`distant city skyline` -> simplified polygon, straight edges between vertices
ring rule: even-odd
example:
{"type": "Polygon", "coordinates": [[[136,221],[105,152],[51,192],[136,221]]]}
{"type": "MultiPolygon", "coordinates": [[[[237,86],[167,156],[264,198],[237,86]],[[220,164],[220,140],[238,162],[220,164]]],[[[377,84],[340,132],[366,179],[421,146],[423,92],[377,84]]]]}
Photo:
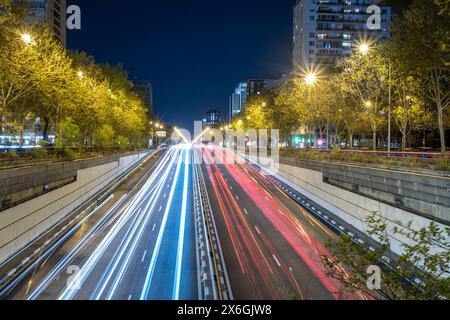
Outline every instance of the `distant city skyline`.
{"type": "Polygon", "coordinates": [[[201,120],[207,110],[212,107],[220,110],[224,115],[228,115],[230,94],[239,81],[254,78],[274,78],[289,72],[291,67],[292,9],[294,1],[255,0],[239,1],[235,0],[223,1],[211,1],[201,0],[190,3],[182,1],[161,2],[151,1],[141,1],[138,6],[128,6],[124,13],[122,1],[112,0],[106,4],[100,1],[74,0],[69,3],[79,5],[82,13],[82,30],[68,32],[68,47],[73,50],[82,50],[94,56],[97,62],[114,64],[123,62],[125,69],[130,71],[130,78],[147,79],[153,83],[155,112],[164,121],[192,130],[194,120],[201,120]]]}

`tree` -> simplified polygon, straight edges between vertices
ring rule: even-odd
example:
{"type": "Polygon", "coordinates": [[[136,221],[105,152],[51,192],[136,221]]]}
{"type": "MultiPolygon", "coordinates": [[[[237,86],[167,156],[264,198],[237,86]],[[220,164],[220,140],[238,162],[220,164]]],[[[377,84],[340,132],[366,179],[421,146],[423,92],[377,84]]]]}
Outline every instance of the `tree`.
{"type": "Polygon", "coordinates": [[[95,134],[96,145],[103,147],[109,147],[113,146],[114,142],[115,131],[113,129],[110,125],[104,125],[98,129],[97,130],[95,134]]]}
{"type": "Polygon", "coordinates": [[[360,291],[365,292],[376,298],[380,298],[397,299],[423,299],[427,300],[450,299],[450,280],[448,273],[450,269],[450,255],[449,246],[450,228],[444,228],[432,223],[427,227],[416,231],[412,230],[411,225],[391,230],[395,234],[402,234],[410,238],[415,244],[402,244],[403,252],[400,256],[392,255],[392,246],[387,225],[384,218],[377,213],[373,213],[367,217],[366,221],[369,227],[369,235],[377,241],[378,245],[369,250],[366,244],[355,243],[348,235],[341,236],[337,242],[331,242],[327,245],[333,253],[329,256],[322,256],[322,261],[329,275],[339,281],[348,290],[353,292],[360,291]],[[367,287],[368,271],[371,266],[378,266],[381,270],[381,288],[377,293],[367,287]],[[339,266],[347,267],[348,272],[339,266]],[[384,263],[389,262],[389,267],[384,263]]]}
{"type": "Polygon", "coordinates": [[[349,147],[353,148],[354,133],[363,128],[363,106],[356,100],[351,95],[351,89],[346,76],[338,73],[334,79],[336,86],[337,91],[336,96],[337,106],[339,107],[338,112],[343,123],[344,123],[344,127],[347,134],[349,147]]]}
{"type": "Polygon", "coordinates": [[[410,76],[402,75],[393,81],[394,85],[395,106],[393,112],[393,118],[402,135],[402,150],[405,151],[406,147],[407,139],[412,130],[418,130],[431,122],[431,113],[426,110],[424,102],[420,99],[418,95],[420,91],[420,84],[417,80],[410,76]]]}
{"type": "Polygon", "coordinates": [[[391,54],[395,59],[403,64],[405,68],[409,68],[412,74],[423,81],[425,89],[424,92],[424,97],[433,103],[437,112],[437,126],[439,129],[441,145],[441,151],[444,156],[446,149],[444,119],[444,114],[450,103],[449,85],[449,62],[450,38],[448,35],[450,28],[450,19],[448,19],[448,1],[422,0],[415,0],[411,6],[405,11],[402,18],[394,21],[392,29],[393,33],[392,41],[390,45],[391,49],[391,54]]]}
{"type": "Polygon", "coordinates": [[[61,130],[60,128],[61,135],[57,139],[57,146],[61,148],[70,147],[76,147],[80,146],[81,142],[81,134],[78,125],[74,122],[72,118],[68,117],[61,122],[61,130]]]}
{"type": "Polygon", "coordinates": [[[292,134],[301,127],[303,126],[307,132],[309,130],[307,120],[308,114],[306,98],[306,85],[302,79],[298,78],[295,78],[279,88],[274,100],[274,104],[270,106],[267,114],[269,115],[274,127],[280,129],[281,138],[288,142],[292,134]]]}
{"type": "Polygon", "coordinates": [[[373,138],[373,150],[377,149],[377,133],[385,120],[382,112],[384,108],[386,100],[386,92],[385,79],[387,79],[387,63],[383,57],[374,50],[364,54],[359,53],[352,56],[341,61],[338,66],[342,80],[346,82],[345,88],[348,92],[349,96],[353,101],[355,105],[360,104],[362,107],[362,117],[370,126],[373,138]]]}

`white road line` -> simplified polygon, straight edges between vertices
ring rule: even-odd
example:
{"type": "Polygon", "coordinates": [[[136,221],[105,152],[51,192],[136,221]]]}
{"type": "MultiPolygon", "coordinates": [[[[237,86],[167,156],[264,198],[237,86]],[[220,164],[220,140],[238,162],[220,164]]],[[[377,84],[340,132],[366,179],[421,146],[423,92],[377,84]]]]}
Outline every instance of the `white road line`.
{"type": "Polygon", "coordinates": [[[145,250],[142,257],[141,262],[143,263],[145,259],[147,252],[147,250],[145,250]]]}
{"type": "Polygon", "coordinates": [[[246,214],[248,215],[248,212],[245,208],[243,209],[245,213],[246,214]]]}
{"type": "Polygon", "coordinates": [[[153,233],[156,227],[156,224],[155,223],[152,229],[152,231],[153,233]]]}
{"type": "Polygon", "coordinates": [[[166,198],[167,194],[166,192],[164,195],[164,198],[166,198]]]}
{"type": "Polygon", "coordinates": [[[273,257],[279,267],[281,267],[281,265],[276,256],[274,254],[273,257]]]}
{"type": "Polygon", "coordinates": [[[160,206],[159,211],[160,213],[162,210],[162,206],[160,206]]]}
{"type": "Polygon", "coordinates": [[[237,195],[235,196],[238,201],[239,199],[239,197],[237,195]]]}
{"type": "Polygon", "coordinates": [[[255,227],[254,227],[258,234],[261,235],[261,233],[256,225],[255,227]]]}
{"type": "Polygon", "coordinates": [[[132,299],[132,295],[129,295],[128,300],[130,301],[132,299]]]}

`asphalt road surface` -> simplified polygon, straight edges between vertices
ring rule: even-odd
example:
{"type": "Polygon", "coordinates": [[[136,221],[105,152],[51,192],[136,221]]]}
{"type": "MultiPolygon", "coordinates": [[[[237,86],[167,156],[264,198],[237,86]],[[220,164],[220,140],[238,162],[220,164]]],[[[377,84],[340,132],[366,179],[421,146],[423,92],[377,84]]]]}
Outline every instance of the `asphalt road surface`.
{"type": "Polygon", "coordinates": [[[201,147],[196,150],[202,153],[203,159],[202,169],[204,174],[229,276],[234,298],[255,300],[264,299],[365,299],[362,294],[345,294],[338,282],[327,276],[321,262],[321,255],[329,254],[324,245],[330,239],[336,239],[335,235],[269,181],[252,166],[241,164],[227,164],[226,157],[233,157],[229,153],[213,147],[201,147]]]}
{"type": "Polygon", "coordinates": [[[140,170],[115,192],[114,196],[72,236],[48,258],[37,266],[31,275],[11,292],[9,299],[53,299],[67,300],[71,299],[112,300],[157,300],[198,299],[198,276],[196,258],[196,248],[192,204],[192,167],[190,163],[191,149],[184,146],[177,146],[167,151],[155,166],[146,163],[141,166],[140,170]]]}

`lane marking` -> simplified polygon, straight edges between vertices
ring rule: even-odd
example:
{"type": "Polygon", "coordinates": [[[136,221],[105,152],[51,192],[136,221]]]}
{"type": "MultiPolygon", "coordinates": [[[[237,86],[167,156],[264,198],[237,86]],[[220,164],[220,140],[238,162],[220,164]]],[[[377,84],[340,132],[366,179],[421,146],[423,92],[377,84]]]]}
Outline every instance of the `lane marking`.
{"type": "Polygon", "coordinates": [[[162,210],[162,206],[160,206],[159,211],[160,213],[162,210]]]}
{"type": "Polygon", "coordinates": [[[152,231],[153,233],[156,227],[156,223],[155,223],[152,229],[152,231]]]}
{"type": "Polygon", "coordinates": [[[142,257],[141,262],[142,264],[144,262],[147,252],[147,250],[145,250],[142,257]]]}
{"type": "Polygon", "coordinates": [[[255,227],[254,227],[258,234],[261,235],[261,233],[256,225],[255,227]]]}
{"type": "Polygon", "coordinates": [[[248,215],[248,212],[245,208],[243,209],[246,215],[248,215]]]}
{"type": "Polygon", "coordinates": [[[272,255],[278,266],[281,267],[281,265],[276,256],[274,255],[272,255]]]}

